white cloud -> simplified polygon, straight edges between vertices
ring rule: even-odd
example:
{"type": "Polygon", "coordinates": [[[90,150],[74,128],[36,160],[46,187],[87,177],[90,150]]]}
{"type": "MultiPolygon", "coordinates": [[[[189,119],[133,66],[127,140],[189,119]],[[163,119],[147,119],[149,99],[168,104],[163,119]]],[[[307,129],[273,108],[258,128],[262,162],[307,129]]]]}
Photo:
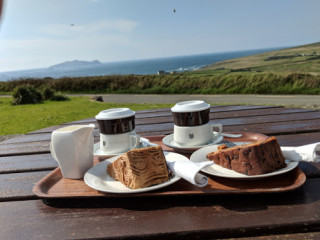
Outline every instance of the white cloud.
{"type": "Polygon", "coordinates": [[[104,20],[90,24],[82,25],[74,25],[74,26],[58,24],[50,25],[40,29],[42,33],[39,37],[19,39],[0,39],[0,71],[4,71],[16,69],[24,69],[46,67],[63,61],[77,59],[83,60],[96,59],[103,61],[110,61],[112,57],[117,57],[117,52],[121,52],[120,50],[132,48],[132,33],[139,23],[130,20],[120,19],[122,20],[110,21],[104,20]]]}
{"type": "Polygon", "coordinates": [[[69,25],[63,24],[53,24],[44,26],[39,29],[40,32],[46,34],[59,37],[73,37],[90,34],[90,35],[107,34],[129,34],[133,32],[135,28],[139,25],[137,22],[129,20],[123,19],[122,19],[112,21],[108,20],[103,20],[96,22],[88,24],[78,24],[74,23],[69,25]]]}
{"type": "Polygon", "coordinates": [[[0,72],[3,71],[18,69],[24,69],[46,67],[64,61],[77,59],[84,60],[97,59],[103,61],[110,61],[110,57],[117,57],[117,52],[120,52],[124,49],[130,49],[132,45],[130,38],[129,37],[115,34],[113,35],[90,35],[79,38],[71,38],[63,39],[65,38],[52,39],[46,38],[10,40],[0,41],[0,50],[1,54],[0,61],[0,72]]]}

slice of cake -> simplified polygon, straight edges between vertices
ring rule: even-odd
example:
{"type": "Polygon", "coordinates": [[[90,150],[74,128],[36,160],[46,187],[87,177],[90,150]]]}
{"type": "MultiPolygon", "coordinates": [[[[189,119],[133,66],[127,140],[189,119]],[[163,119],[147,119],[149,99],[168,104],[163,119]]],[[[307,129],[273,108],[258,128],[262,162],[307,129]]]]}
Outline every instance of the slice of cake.
{"type": "Polygon", "coordinates": [[[165,157],[161,147],[159,146],[155,146],[139,149],[134,149],[122,155],[112,163],[107,166],[107,173],[114,179],[119,181],[129,188],[134,189],[143,188],[158,184],[165,182],[169,180],[169,172],[167,166],[165,157]]]}
{"type": "Polygon", "coordinates": [[[267,173],[272,172],[278,169],[286,167],[285,160],[277,140],[275,137],[270,137],[265,140],[249,144],[243,145],[227,148],[224,146],[219,147],[217,151],[209,153],[206,157],[210,160],[221,166],[235,171],[241,173],[248,175],[258,175],[267,173]]]}

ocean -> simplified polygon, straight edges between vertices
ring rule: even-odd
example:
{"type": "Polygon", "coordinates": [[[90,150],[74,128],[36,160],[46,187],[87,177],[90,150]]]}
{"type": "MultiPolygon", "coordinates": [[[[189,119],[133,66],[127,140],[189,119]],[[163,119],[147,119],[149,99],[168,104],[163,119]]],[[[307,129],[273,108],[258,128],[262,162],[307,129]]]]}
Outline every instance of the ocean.
{"type": "Polygon", "coordinates": [[[70,77],[96,76],[111,75],[125,75],[130,74],[141,75],[156,74],[161,70],[167,72],[181,72],[195,70],[217,62],[234,58],[252,55],[274,50],[281,48],[263,49],[239,51],[231,52],[219,53],[203,54],[184,56],[151,59],[114,62],[70,68],[46,68],[4,72],[0,72],[0,81],[5,81],[28,78],[44,78],[49,77],[53,78],[70,77]]]}

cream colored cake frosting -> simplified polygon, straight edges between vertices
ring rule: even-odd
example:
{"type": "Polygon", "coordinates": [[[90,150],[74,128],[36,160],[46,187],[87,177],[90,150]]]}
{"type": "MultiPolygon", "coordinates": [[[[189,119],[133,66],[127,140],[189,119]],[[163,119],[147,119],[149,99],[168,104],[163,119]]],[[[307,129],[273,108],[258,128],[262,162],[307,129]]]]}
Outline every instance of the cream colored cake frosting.
{"type": "Polygon", "coordinates": [[[165,182],[169,180],[169,174],[164,154],[160,146],[155,146],[139,149],[134,149],[129,151],[122,155],[112,163],[108,165],[107,170],[108,174],[114,179],[119,181],[129,188],[134,189],[143,188],[158,184],[165,182]]]}

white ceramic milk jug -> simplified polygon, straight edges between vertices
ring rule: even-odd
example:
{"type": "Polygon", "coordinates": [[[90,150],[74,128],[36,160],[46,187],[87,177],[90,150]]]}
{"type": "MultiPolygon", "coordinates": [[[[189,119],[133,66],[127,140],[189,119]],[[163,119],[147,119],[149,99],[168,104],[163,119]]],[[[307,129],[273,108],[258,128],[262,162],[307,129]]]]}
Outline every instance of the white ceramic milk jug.
{"type": "Polygon", "coordinates": [[[50,150],[53,157],[58,163],[64,178],[79,179],[83,177],[87,170],[93,166],[93,149],[94,143],[93,132],[95,125],[91,124],[89,125],[73,125],[61,128],[53,131],[51,138],[50,150]]]}

